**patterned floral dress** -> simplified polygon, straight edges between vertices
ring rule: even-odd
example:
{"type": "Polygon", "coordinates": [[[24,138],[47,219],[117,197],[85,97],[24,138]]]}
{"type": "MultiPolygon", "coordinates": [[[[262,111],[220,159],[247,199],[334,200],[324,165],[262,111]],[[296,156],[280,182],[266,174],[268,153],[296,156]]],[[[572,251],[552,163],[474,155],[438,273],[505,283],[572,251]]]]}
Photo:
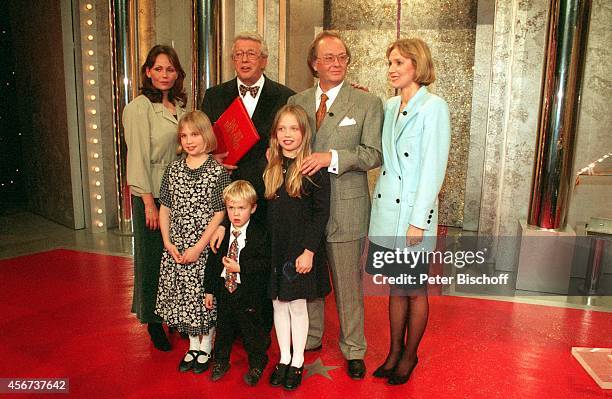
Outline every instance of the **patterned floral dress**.
{"type": "MultiPolygon", "coordinates": [[[[184,158],[170,164],[163,175],[160,191],[160,202],[170,209],[170,239],[181,253],[195,245],[202,235],[215,213],[224,210],[222,199],[222,191],[231,182],[226,170],[210,156],[198,169],[190,169],[184,158]]],[[[155,312],[169,325],[192,336],[207,334],[216,321],[216,308],[210,311],[205,308],[203,284],[206,262],[209,250],[207,246],[196,262],[189,264],[177,264],[172,256],[164,249],[161,262],[158,294],[155,312]]]]}

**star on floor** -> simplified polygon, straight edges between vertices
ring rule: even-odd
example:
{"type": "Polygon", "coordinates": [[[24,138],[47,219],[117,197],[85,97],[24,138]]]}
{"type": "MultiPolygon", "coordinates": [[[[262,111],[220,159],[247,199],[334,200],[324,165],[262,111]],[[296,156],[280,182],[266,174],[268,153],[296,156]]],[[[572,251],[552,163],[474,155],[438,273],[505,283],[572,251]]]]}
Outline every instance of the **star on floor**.
{"type": "Polygon", "coordinates": [[[304,367],[307,371],[307,373],[304,377],[304,380],[316,374],[319,374],[328,379],[332,381],[332,378],[327,371],[335,369],[341,366],[325,366],[322,361],[320,357],[312,363],[304,365],[304,367]]]}

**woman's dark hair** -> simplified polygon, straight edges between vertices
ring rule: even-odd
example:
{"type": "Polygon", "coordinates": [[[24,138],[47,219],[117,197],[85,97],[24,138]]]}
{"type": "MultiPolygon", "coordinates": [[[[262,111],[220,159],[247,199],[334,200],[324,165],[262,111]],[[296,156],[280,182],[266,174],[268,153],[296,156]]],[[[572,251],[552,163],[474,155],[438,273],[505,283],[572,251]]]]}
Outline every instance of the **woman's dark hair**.
{"type": "Polygon", "coordinates": [[[168,91],[168,100],[172,101],[177,100],[184,106],[187,102],[187,96],[183,88],[183,84],[186,74],[180,63],[177,53],[172,47],[164,45],[155,45],[149,52],[145,62],[142,66],[140,72],[141,85],[140,92],[144,95],[152,102],[157,103],[161,103],[163,99],[163,95],[162,91],[154,87],[151,80],[146,73],[147,69],[152,69],[159,54],[165,54],[176,70],[178,75],[173,87],[168,91]]]}

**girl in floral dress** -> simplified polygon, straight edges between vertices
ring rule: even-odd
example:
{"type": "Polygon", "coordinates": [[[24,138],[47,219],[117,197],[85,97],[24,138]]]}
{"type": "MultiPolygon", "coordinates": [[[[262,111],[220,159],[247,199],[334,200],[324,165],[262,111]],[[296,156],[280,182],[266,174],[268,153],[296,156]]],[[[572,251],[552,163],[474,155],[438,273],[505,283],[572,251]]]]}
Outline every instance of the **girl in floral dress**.
{"type": "Polygon", "coordinates": [[[185,114],[178,122],[178,139],[185,156],[169,165],[164,174],[160,190],[160,227],[165,248],[162,256],[156,312],[170,326],[189,335],[189,349],[179,364],[179,371],[193,370],[196,374],[208,369],[212,343],[212,339],[216,318],[216,309],[207,310],[204,305],[203,282],[209,242],[212,234],[224,218],[224,207],[222,199],[222,191],[231,181],[224,168],[208,154],[216,148],[216,142],[209,119],[200,111],[193,111],[185,114]]]}

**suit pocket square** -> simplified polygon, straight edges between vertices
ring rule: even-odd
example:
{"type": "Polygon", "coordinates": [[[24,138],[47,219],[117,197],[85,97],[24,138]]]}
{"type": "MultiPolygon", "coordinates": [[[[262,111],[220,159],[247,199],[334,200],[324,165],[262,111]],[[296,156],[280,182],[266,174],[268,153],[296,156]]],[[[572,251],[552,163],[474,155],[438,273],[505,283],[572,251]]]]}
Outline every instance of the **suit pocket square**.
{"type": "Polygon", "coordinates": [[[352,118],[345,117],[339,124],[339,127],[347,126],[351,126],[356,124],[356,121],[352,118]]]}

